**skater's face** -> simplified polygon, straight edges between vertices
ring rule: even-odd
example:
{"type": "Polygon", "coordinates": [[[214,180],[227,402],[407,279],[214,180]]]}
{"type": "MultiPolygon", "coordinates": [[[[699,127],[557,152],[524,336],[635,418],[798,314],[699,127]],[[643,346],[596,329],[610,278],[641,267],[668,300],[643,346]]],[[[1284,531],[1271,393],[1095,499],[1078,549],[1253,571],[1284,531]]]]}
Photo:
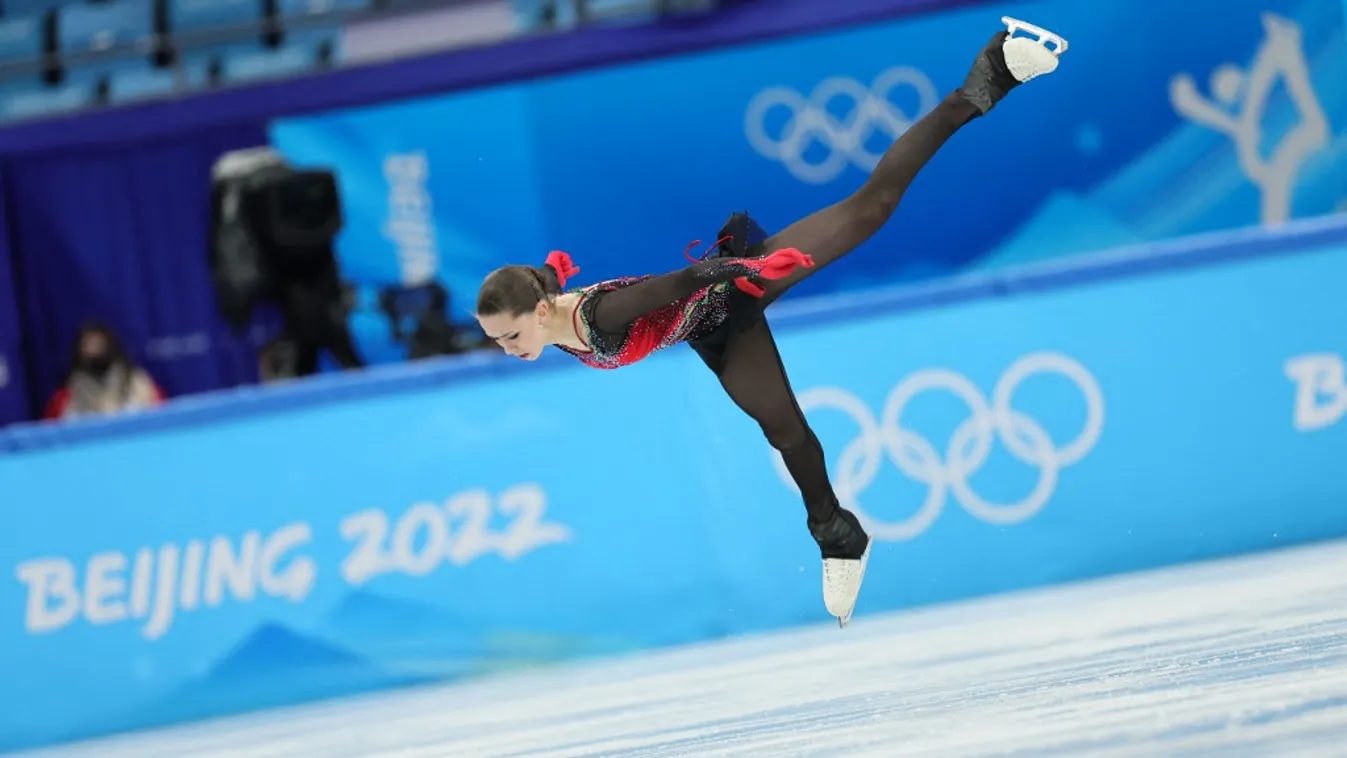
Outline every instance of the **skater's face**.
{"type": "Polygon", "coordinates": [[[512,315],[507,312],[478,316],[478,321],[485,333],[504,349],[506,353],[524,360],[536,360],[541,354],[547,343],[545,326],[549,309],[548,302],[539,302],[533,311],[518,315],[512,315]]]}
{"type": "Polygon", "coordinates": [[[493,271],[484,281],[478,294],[477,319],[487,336],[495,341],[509,354],[525,360],[536,360],[548,343],[548,319],[552,312],[555,297],[561,294],[560,284],[555,276],[548,276],[551,270],[511,264],[493,271]]]}

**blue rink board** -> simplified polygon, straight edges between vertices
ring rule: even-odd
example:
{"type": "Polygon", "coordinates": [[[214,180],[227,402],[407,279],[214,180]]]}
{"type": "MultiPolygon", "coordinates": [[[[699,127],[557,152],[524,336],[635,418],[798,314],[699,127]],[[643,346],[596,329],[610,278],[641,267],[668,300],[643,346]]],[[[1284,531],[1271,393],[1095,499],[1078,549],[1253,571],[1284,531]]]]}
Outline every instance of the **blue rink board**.
{"type": "MultiPolygon", "coordinates": [[[[336,695],[827,620],[820,601],[818,555],[804,528],[804,514],[756,426],[737,412],[689,350],[674,350],[621,372],[596,372],[556,361],[526,368],[484,358],[316,382],[309,387],[208,397],[138,419],[5,433],[0,469],[10,520],[0,542],[10,579],[0,584],[0,748],[5,749],[336,695]]],[[[1256,230],[834,304],[802,303],[774,319],[784,360],[827,452],[840,498],[865,516],[877,541],[860,614],[1347,535],[1340,453],[1347,441],[1342,282],[1347,273],[1347,222],[1325,218],[1276,231],[1256,230]]]]}
{"type": "Polygon", "coordinates": [[[306,758],[407,758],[408,754],[484,758],[614,757],[791,758],[844,755],[850,758],[1107,755],[1111,758],[1245,755],[1316,758],[1333,754],[1347,731],[1347,545],[1339,543],[1289,550],[890,615],[870,615],[844,631],[816,626],[508,677],[276,711],[27,754],[22,758],[113,758],[302,755],[306,758]]]}

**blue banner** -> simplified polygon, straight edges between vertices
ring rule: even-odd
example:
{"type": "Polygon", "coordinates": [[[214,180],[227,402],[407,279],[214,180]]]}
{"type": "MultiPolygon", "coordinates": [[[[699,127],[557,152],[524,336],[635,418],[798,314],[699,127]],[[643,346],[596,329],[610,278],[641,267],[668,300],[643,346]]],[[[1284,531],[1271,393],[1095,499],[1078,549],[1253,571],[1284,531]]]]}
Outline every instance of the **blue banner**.
{"type": "MultiPolygon", "coordinates": [[[[550,248],[567,249],[593,279],[675,269],[686,243],[710,239],[731,211],[749,209],[773,231],[857,189],[890,142],[963,80],[975,53],[999,26],[1001,12],[1057,30],[1072,42],[1059,71],[1016,92],[985,119],[968,126],[925,168],[892,223],[848,265],[823,271],[793,294],[817,294],[1230,228],[1334,212],[1347,189],[1342,143],[1347,112],[1347,55],[1339,0],[1210,0],[1146,4],[1144,32],[1136,30],[1138,8],[1127,0],[1027,0],[923,15],[859,27],[370,107],[281,120],[272,126],[272,143],[297,163],[335,166],[340,173],[349,227],[338,243],[346,272],[367,288],[439,278],[454,295],[458,318],[468,318],[481,276],[503,263],[538,263],[550,248]],[[1221,17],[1222,34],[1193,34],[1221,17]]],[[[378,317],[354,321],[364,349],[378,360],[401,357],[385,349],[388,325],[378,317]]]]}
{"type": "MultiPolygon", "coordinates": [[[[191,425],[158,425],[138,434],[0,455],[8,522],[0,540],[9,578],[0,585],[0,749],[360,691],[829,619],[822,605],[818,553],[805,528],[805,514],[773,451],[690,351],[676,348],[620,372],[597,372],[569,363],[458,383],[429,382],[377,395],[346,392],[329,404],[191,425]]],[[[1347,535],[1342,450],[1347,449],[1346,308],[1338,284],[1347,276],[1347,244],[1299,253],[933,309],[856,321],[806,317],[810,329],[779,329],[779,345],[803,405],[825,446],[839,497],[869,524],[877,541],[858,614],[1347,535]]]]}

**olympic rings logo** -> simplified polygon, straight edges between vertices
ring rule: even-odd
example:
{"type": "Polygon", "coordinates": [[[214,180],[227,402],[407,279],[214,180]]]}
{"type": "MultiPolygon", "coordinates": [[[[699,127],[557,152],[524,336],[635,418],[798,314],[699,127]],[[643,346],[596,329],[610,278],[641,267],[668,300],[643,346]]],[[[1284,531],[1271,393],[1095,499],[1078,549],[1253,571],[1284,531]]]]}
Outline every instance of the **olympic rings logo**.
{"type": "MultiPolygon", "coordinates": [[[[1007,369],[994,388],[990,401],[964,376],[946,369],[926,369],[910,375],[891,390],[879,419],[875,418],[866,404],[844,389],[828,387],[810,389],[797,398],[803,412],[822,409],[839,411],[857,423],[861,433],[842,449],[834,477],[834,488],[840,503],[858,516],[875,539],[894,541],[910,540],[925,532],[940,516],[949,495],[970,514],[989,524],[1008,525],[1023,522],[1038,513],[1052,497],[1061,471],[1085,458],[1099,440],[1104,424],[1104,400],[1098,382],[1086,368],[1069,356],[1048,352],[1024,355],[1007,369]],[[1086,417],[1083,428],[1073,440],[1059,447],[1037,421],[1011,406],[1020,384],[1031,375],[1057,373],[1074,383],[1085,399],[1086,417]],[[905,476],[928,487],[925,499],[916,513],[905,521],[885,522],[866,514],[858,496],[875,480],[885,456],[905,476]],[[968,479],[985,464],[997,437],[1015,459],[1039,469],[1036,484],[1028,495],[1016,503],[992,503],[974,491],[968,479]],[[954,431],[942,456],[928,439],[903,424],[902,414],[913,399],[925,392],[950,392],[967,406],[971,414],[954,431]]],[[[784,482],[798,492],[779,453],[772,450],[774,463],[784,482]]]]}
{"type": "Polygon", "coordinates": [[[940,102],[935,86],[922,71],[909,67],[894,67],[881,72],[869,88],[849,77],[831,77],[818,84],[807,99],[789,87],[772,87],[758,93],[750,103],[745,115],[746,136],[751,146],[766,158],[781,162],[792,175],[804,182],[822,184],[837,178],[849,163],[869,173],[874,170],[883,155],[866,149],[866,142],[877,130],[883,132],[891,143],[940,102]],[[899,87],[910,87],[918,96],[917,112],[911,115],[901,112],[890,98],[899,87]],[[769,112],[776,108],[787,108],[790,116],[778,137],[768,136],[766,123],[769,112]],[[840,97],[848,99],[851,104],[848,115],[839,121],[830,114],[827,107],[832,100],[840,97]],[[828,149],[827,157],[817,164],[806,161],[803,153],[816,140],[828,149]]]}

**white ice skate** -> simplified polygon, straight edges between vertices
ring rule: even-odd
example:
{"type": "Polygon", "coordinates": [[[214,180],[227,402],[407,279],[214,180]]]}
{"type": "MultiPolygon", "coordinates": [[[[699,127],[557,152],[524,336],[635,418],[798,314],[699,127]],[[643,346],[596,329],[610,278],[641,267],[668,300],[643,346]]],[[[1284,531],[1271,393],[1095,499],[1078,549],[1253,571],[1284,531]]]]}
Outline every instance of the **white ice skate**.
{"type": "Polygon", "coordinates": [[[829,558],[823,560],[823,592],[825,605],[829,613],[837,618],[841,628],[845,628],[853,614],[868,562],[873,539],[867,545],[859,560],[853,560],[829,558]]]}
{"type": "Polygon", "coordinates": [[[1008,70],[1020,82],[1026,82],[1038,76],[1055,71],[1059,64],[1059,57],[1069,49],[1068,41],[1054,33],[1032,24],[1006,16],[1001,19],[1006,25],[1011,35],[1003,43],[1002,48],[1008,70]],[[1032,34],[1034,38],[1014,36],[1019,30],[1032,34]]]}

